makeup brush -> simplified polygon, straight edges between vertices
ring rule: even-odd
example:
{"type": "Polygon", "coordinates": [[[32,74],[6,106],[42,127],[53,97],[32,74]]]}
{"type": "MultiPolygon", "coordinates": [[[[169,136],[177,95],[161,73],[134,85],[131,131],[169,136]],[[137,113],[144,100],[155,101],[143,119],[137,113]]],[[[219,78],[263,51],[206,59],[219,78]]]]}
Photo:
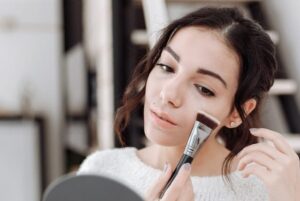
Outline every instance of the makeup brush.
{"type": "Polygon", "coordinates": [[[212,132],[220,123],[216,118],[202,111],[200,111],[197,115],[196,120],[193,127],[189,138],[183,154],[181,158],[171,176],[163,190],[161,192],[159,198],[161,199],[168,188],[178,173],[182,165],[186,163],[190,163],[191,164],[196,154],[208,137],[212,132]]]}

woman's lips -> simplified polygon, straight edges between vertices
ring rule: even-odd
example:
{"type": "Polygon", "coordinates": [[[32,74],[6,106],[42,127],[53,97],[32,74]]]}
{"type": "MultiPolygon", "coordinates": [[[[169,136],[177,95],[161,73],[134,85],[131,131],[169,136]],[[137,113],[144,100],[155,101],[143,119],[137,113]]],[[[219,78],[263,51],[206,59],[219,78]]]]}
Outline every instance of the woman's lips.
{"type": "Polygon", "coordinates": [[[170,128],[178,125],[172,120],[171,119],[166,113],[155,112],[151,110],[150,111],[150,116],[154,123],[158,125],[159,127],[166,128],[170,128]]]}

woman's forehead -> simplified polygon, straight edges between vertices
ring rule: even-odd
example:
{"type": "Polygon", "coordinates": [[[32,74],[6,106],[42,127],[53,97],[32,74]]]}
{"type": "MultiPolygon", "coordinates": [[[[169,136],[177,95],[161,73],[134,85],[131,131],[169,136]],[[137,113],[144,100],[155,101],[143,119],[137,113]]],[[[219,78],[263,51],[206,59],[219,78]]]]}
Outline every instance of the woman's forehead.
{"type": "Polygon", "coordinates": [[[235,51],[227,45],[225,38],[220,33],[215,30],[210,29],[203,27],[187,27],[179,30],[172,38],[167,46],[170,46],[176,53],[182,57],[186,57],[192,59],[204,59],[200,58],[201,54],[204,55],[212,54],[214,56],[220,56],[224,55],[227,59],[237,60],[234,62],[239,62],[239,58],[235,51]]]}
{"type": "Polygon", "coordinates": [[[178,31],[170,41],[168,45],[164,48],[163,55],[170,58],[184,66],[196,68],[204,68],[212,71],[217,72],[227,79],[231,79],[238,80],[239,70],[239,61],[238,56],[235,51],[230,48],[216,31],[210,29],[199,27],[188,27],[182,29],[178,31]]]}

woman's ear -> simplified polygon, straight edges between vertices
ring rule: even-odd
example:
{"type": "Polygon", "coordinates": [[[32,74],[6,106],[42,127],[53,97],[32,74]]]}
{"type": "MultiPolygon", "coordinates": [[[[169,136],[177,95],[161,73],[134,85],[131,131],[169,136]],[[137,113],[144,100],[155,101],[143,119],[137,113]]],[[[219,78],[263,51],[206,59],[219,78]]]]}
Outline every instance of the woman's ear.
{"type": "MultiPolygon", "coordinates": [[[[234,109],[230,115],[229,116],[227,123],[226,122],[226,127],[230,128],[234,128],[239,126],[242,122],[241,118],[236,108],[234,108],[234,109]]],[[[257,103],[255,99],[253,98],[252,98],[248,100],[243,104],[243,108],[247,116],[256,108],[257,103]]]]}
{"type": "Polygon", "coordinates": [[[248,100],[243,104],[243,108],[247,116],[256,108],[257,103],[256,99],[252,98],[248,100]]]}

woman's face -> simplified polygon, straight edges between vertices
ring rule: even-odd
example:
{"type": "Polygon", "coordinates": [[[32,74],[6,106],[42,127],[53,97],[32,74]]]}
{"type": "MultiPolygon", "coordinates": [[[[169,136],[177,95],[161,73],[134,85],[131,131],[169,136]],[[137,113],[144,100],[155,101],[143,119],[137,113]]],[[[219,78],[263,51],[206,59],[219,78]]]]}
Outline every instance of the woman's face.
{"type": "Polygon", "coordinates": [[[184,146],[186,143],[196,118],[197,112],[201,110],[212,115],[220,120],[221,124],[216,131],[223,126],[228,124],[230,113],[238,83],[239,65],[237,54],[227,46],[220,35],[216,32],[205,28],[193,27],[189,27],[179,30],[171,40],[167,47],[163,51],[156,65],[149,75],[146,86],[144,110],[144,128],[147,138],[154,143],[166,146],[184,146]]]}

